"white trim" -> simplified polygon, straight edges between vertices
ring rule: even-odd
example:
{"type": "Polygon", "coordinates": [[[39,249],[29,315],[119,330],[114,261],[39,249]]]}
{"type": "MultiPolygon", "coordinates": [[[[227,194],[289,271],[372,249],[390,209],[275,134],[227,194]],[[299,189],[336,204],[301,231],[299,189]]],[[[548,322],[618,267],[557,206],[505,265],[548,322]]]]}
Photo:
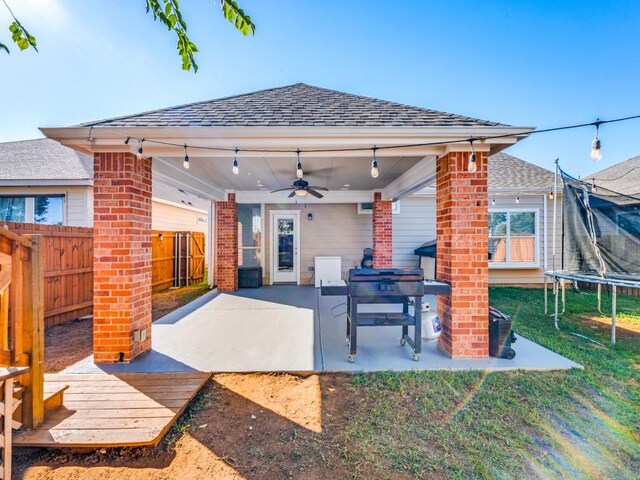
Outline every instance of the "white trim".
{"type": "Polygon", "coordinates": [[[260,203],[261,221],[261,267],[264,275],[264,273],[266,262],[266,244],[265,246],[267,233],[266,230],[266,220],[265,216],[266,212],[266,208],[264,203],[260,203]]]}
{"type": "Polygon", "coordinates": [[[286,191],[274,193],[267,191],[236,191],[236,203],[252,203],[256,204],[260,203],[271,204],[309,204],[352,203],[369,202],[373,201],[373,192],[368,190],[362,191],[336,190],[326,192],[322,192],[323,198],[319,199],[311,195],[307,195],[303,197],[295,196],[291,198],[287,198],[289,192],[286,191]]]}
{"type": "MultiPolygon", "coordinates": [[[[372,215],[373,213],[373,206],[372,208],[372,209],[365,209],[361,206],[365,203],[370,203],[373,205],[373,201],[369,201],[365,202],[361,202],[357,204],[357,214],[372,215]]],[[[397,201],[392,201],[392,214],[399,214],[400,212],[400,200],[395,200],[397,201]]]]}
{"type": "Polygon", "coordinates": [[[161,180],[169,185],[180,184],[180,187],[187,192],[208,200],[216,200],[223,201],[227,198],[224,190],[218,186],[205,181],[189,173],[184,169],[155,156],[152,160],[152,173],[153,177],[161,180]]]}
{"type": "Polygon", "coordinates": [[[215,234],[215,202],[209,200],[207,222],[207,232],[206,247],[208,255],[207,260],[207,279],[209,288],[213,288],[215,281],[214,268],[215,270],[215,240],[214,242],[215,234]]]}
{"type": "Polygon", "coordinates": [[[154,202],[180,208],[191,211],[204,214],[208,214],[208,210],[201,209],[188,205],[163,199],[156,197],[152,197],[152,201],[154,202]]]}
{"type": "Polygon", "coordinates": [[[437,157],[432,155],[425,157],[387,185],[382,191],[382,200],[395,200],[411,194],[435,182],[436,176],[436,167],[437,157]]]}
{"type": "Polygon", "coordinates": [[[543,219],[542,223],[543,235],[543,265],[546,272],[548,265],[548,241],[547,237],[548,223],[547,225],[548,219],[548,215],[547,194],[543,194],[543,219]]]}
{"type": "Polygon", "coordinates": [[[536,228],[534,242],[534,262],[530,262],[526,263],[522,262],[512,262],[508,261],[502,262],[493,262],[489,261],[488,265],[490,269],[535,269],[540,267],[540,255],[539,251],[540,247],[539,241],[540,239],[539,208],[490,208],[488,213],[507,213],[507,232],[505,250],[507,258],[510,254],[510,233],[509,229],[510,225],[510,213],[534,212],[534,224],[536,228]]]}
{"type": "Polygon", "coordinates": [[[57,187],[80,186],[93,186],[93,179],[0,179],[0,187],[13,187],[24,186],[28,187],[41,186],[53,186],[57,187]]]}
{"type": "Polygon", "coordinates": [[[269,234],[270,238],[270,285],[274,285],[275,259],[276,242],[274,240],[274,232],[275,216],[280,215],[292,215],[294,218],[294,235],[295,239],[294,252],[294,260],[296,268],[296,284],[300,285],[301,274],[300,269],[300,210],[270,210],[270,230],[269,234]]]}

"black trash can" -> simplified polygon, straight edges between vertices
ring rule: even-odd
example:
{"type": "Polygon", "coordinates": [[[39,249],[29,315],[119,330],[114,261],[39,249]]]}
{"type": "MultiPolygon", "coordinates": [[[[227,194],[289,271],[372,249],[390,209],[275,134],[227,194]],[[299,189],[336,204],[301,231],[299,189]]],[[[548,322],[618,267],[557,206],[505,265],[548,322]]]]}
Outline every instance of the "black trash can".
{"type": "Polygon", "coordinates": [[[252,267],[242,266],[238,268],[238,288],[258,288],[262,286],[262,267],[252,267]]]}
{"type": "Polygon", "coordinates": [[[512,323],[511,318],[493,307],[489,307],[489,354],[494,357],[512,359],[516,356],[516,352],[511,347],[513,342],[515,342],[515,337],[512,332],[512,323]]]}

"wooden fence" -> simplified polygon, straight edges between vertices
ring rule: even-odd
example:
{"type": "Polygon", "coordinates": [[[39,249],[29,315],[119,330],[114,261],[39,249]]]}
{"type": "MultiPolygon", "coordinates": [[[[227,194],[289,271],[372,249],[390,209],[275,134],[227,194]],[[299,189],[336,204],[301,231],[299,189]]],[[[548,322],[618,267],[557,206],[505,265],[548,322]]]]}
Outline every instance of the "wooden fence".
{"type": "MultiPolygon", "coordinates": [[[[43,238],[44,264],[44,297],[45,323],[46,327],[62,323],[92,314],[93,302],[93,228],[3,222],[0,227],[20,235],[27,234],[40,234],[43,238]]],[[[205,268],[204,249],[204,232],[180,232],[180,275],[173,274],[177,268],[177,239],[176,232],[165,232],[153,231],[152,236],[152,283],[154,293],[175,286],[198,283],[204,279],[205,268]],[[187,265],[189,266],[187,278],[187,265]]]]}

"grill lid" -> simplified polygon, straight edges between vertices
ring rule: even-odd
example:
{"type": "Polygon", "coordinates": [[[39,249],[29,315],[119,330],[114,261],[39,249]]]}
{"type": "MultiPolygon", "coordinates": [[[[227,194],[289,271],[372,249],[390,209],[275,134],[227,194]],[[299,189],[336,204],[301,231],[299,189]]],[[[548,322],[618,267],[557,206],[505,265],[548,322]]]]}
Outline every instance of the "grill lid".
{"type": "Polygon", "coordinates": [[[424,277],[422,268],[390,268],[388,269],[351,269],[349,272],[349,282],[378,282],[383,281],[406,282],[422,282],[424,277]]]}

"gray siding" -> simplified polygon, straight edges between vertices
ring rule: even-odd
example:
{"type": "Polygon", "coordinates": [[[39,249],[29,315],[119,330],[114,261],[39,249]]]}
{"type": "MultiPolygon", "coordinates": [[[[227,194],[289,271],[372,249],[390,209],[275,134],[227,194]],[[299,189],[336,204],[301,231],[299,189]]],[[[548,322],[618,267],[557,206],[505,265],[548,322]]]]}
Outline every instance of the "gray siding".
{"type": "Polygon", "coordinates": [[[271,245],[270,212],[274,210],[300,210],[300,265],[301,271],[300,278],[301,284],[313,284],[313,277],[308,268],[314,266],[314,256],[342,256],[343,279],[348,270],[360,264],[363,249],[372,246],[372,215],[357,214],[357,204],[310,204],[306,206],[302,205],[282,205],[266,204],[265,209],[265,267],[264,272],[265,282],[269,282],[270,273],[271,245]],[[307,220],[308,213],[313,213],[313,221],[307,220]]]}

